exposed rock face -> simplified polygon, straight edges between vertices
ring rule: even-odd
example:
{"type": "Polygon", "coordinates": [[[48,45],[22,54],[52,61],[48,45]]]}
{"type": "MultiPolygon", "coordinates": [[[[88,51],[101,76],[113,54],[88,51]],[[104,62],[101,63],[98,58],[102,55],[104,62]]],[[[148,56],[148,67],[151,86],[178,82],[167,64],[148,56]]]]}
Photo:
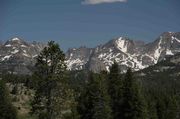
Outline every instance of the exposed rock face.
{"type": "MultiPolygon", "coordinates": [[[[88,48],[84,47],[69,49],[66,53],[66,62],[69,70],[78,70],[85,69],[90,70],[96,72],[103,70],[108,70],[115,60],[119,64],[122,72],[124,72],[129,67],[136,71],[147,67],[155,64],[164,59],[168,56],[174,55],[180,52],[180,32],[173,33],[171,32],[165,32],[158,37],[155,41],[147,44],[141,41],[134,41],[126,37],[122,37],[114,39],[102,45],[100,45],[94,48],[88,48]]],[[[5,43],[0,43],[0,72],[8,72],[20,74],[30,74],[34,65],[36,57],[40,52],[46,45],[44,44],[35,42],[31,43],[26,42],[23,40],[18,38],[14,38],[9,40],[5,43]]]]}
{"type": "Polygon", "coordinates": [[[134,41],[128,38],[124,37],[117,38],[110,41],[103,45],[98,46],[94,48],[85,48],[73,49],[75,50],[70,49],[67,54],[72,54],[70,55],[74,57],[69,57],[69,55],[67,55],[67,63],[69,67],[69,69],[73,70],[88,69],[97,72],[101,70],[109,70],[109,68],[113,63],[115,61],[119,64],[122,71],[124,71],[128,68],[126,67],[130,67],[134,70],[139,70],[147,67],[151,65],[153,65],[162,60],[167,56],[170,56],[180,52],[180,32],[174,33],[170,32],[166,32],[162,34],[154,41],[154,42],[146,44],[140,41],[134,41]]]}
{"type": "Polygon", "coordinates": [[[79,70],[79,69],[83,69],[85,68],[85,64],[87,64],[89,60],[92,53],[93,49],[84,47],[81,47],[77,49],[73,48],[75,49],[69,49],[66,54],[67,61],[66,59],[68,69],[79,70]]]}
{"type": "Polygon", "coordinates": [[[21,39],[17,38],[12,38],[14,39],[9,40],[0,47],[0,71],[3,72],[7,72],[17,74],[29,74],[31,73],[31,69],[33,66],[35,62],[35,58],[45,46],[45,44],[35,42],[31,43],[28,43],[21,39]]]}

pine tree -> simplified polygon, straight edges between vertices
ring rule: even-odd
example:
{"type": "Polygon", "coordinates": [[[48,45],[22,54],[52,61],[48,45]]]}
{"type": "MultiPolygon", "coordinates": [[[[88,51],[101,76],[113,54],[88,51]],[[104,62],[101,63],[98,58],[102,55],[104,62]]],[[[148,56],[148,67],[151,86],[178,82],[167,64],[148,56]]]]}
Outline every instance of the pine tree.
{"type": "Polygon", "coordinates": [[[158,97],[156,106],[157,110],[157,113],[158,119],[176,119],[178,114],[176,113],[178,112],[177,101],[175,97],[175,96],[168,95],[166,94],[167,95],[162,95],[158,97]]]}
{"type": "Polygon", "coordinates": [[[148,118],[151,119],[158,119],[156,107],[154,99],[153,101],[152,99],[150,103],[149,101],[148,108],[148,112],[147,110],[148,116],[148,118]]]}
{"type": "Polygon", "coordinates": [[[109,98],[110,99],[107,91],[107,87],[104,78],[98,74],[91,74],[90,78],[85,91],[82,93],[79,99],[78,111],[81,119],[110,119],[112,118],[111,113],[110,102],[109,98]]]}
{"type": "Polygon", "coordinates": [[[17,119],[17,114],[16,110],[13,105],[12,105],[10,100],[9,97],[7,90],[5,86],[5,84],[1,79],[0,81],[0,118],[3,119],[17,119]]]}
{"type": "Polygon", "coordinates": [[[111,106],[113,114],[113,118],[116,119],[121,119],[122,117],[122,104],[123,88],[123,81],[120,76],[120,71],[117,63],[115,61],[114,63],[110,69],[110,72],[108,76],[108,92],[110,96],[111,100],[111,106]]]}
{"type": "Polygon", "coordinates": [[[65,58],[64,54],[59,47],[59,45],[54,43],[53,41],[50,41],[47,47],[45,47],[38,57],[37,60],[36,66],[36,70],[33,77],[35,78],[37,84],[36,87],[36,91],[34,99],[32,102],[32,114],[37,114],[40,119],[57,119],[61,118],[62,119],[67,117],[72,114],[72,108],[73,108],[75,104],[73,91],[70,89],[68,83],[67,83],[66,66],[64,62],[65,58]]]}
{"type": "Polygon", "coordinates": [[[147,114],[149,119],[158,119],[156,105],[156,100],[152,98],[152,95],[148,96],[150,95],[146,95],[147,97],[146,96],[147,108],[147,114]]]}
{"type": "Polygon", "coordinates": [[[112,118],[111,114],[112,110],[111,112],[110,102],[110,98],[108,94],[106,82],[105,77],[104,78],[102,73],[100,77],[100,75],[95,75],[94,80],[95,78],[94,91],[95,96],[94,99],[94,112],[93,119],[110,119],[112,118]]]}
{"type": "Polygon", "coordinates": [[[167,109],[167,113],[165,114],[167,114],[166,119],[177,119],[177,116],[178,112],[177,114],[178,110],[178,106],[176,96],[168,96],[167,99],[168,99],[166,103],[167,104],[167,108],[165,109],[167,109]]]}
{"type": "Polygon", "coordinates": [[[147,111],[145,101],[142,95],[142,93],[140,87],[137,82],[134,78],[132,74],[132,73],[131,69],[128,69],[126,74],[124,82],[123,97],[123,119],[147,119],[147,111]]]}

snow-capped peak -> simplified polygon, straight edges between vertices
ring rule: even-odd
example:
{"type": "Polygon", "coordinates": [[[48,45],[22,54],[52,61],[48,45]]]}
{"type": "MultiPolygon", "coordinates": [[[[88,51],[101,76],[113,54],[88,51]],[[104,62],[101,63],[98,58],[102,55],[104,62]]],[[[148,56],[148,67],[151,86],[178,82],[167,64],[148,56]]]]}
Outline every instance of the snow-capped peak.
{"type": "Polygon", "coordinates": [[[126,39],[125,39],[122,37],[121,37],[115,41],[116,44],[118,49],[122,51],[123,52],[127,52],[127,43],[126,39]]]}
{"type": "Polygon", "coordinates": [[[171,34],[175,33],[170,31],[167,33],[171,34]]]}
{"type": "Polygon", "coordinates": [[[20,41],[20,39],[16,37],[11,40],[13,41],[20,41]]]}
{"type": "Polygon", "coordinates": [[[23,40],[17,37],[15,37],[7,41],[4,45],[7,47],[14,47],[12,46],[16,47],[20,47],[22,45],[23,46],[27,46],[28,44],[28,42],[26,42],[23,40]]]}

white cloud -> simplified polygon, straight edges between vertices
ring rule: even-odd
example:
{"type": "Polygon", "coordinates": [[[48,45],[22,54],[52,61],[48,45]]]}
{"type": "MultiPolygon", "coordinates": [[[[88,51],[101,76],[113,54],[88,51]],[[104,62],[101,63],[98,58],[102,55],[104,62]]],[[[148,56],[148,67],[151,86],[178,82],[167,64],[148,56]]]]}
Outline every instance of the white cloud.
{"type": "Polygon", "coordinates": [[[95,4],[108,3],[121,2],[127,2],[127,0],[85,0],[81,3],[84,4],[93,4],[91,5],[95,4]]]}

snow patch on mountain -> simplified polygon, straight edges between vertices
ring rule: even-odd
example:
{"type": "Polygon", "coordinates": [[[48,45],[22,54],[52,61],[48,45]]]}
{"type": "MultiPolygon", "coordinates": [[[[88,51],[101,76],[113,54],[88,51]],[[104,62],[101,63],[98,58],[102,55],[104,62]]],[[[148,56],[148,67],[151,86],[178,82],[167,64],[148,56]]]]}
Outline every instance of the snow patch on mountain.
{"type": "Polygon", "coordinates": [[[27,53],[27,51],[25,50],[22,51],[25,53],[27,53]]]}
{"type": "Polygon", "coordinates": [[[173,36],[172,35],[172,39],[175,40],[180,43],[180,40],[173,36]]]}
{"type": "Polygon", "coordinates": [[[39,54],[42,49],[47,45],[45,44],[35,42],[31,43],[30,43],[18,38],[13,38],[9,40],[7,40],[4,44],[3,42],[0,48],[0,72],[9,72],[9,71],[13,72],[17,72],[19,74],[30,74],[31,70],[29,68],[34,66],[35,62],[36,61],[34,56],[39,54]],[[31,45],[32,43],[34,46],[34,47],[31,45]]]}
{"type": "Polygon", "coordinates": [[[73,53],[73,57],[68,57],[68,62],[70,63],[69,68],[70,69],[78,69],[78,63],[84,64],[84,65],[88,64],[87,68],[90,67],[90,71],[91,70],[95,69],[97,72],[97,69],[102,70],[106,70],[108,71],[110,66],[116,61],[119,64],[123,71],[127,70],[126,69],[125,67],[130,67],[134,70],[139,70],[155,64],[159,61],[163,59],[168,55],[173,55],[179,52],[180,52],[180,39],[179,35],[180,33],[169,32],[165,32],[159,36],[154,42],[145,44],[146,43],[138,42],[134,41],[124,37],[120,37],[116,39],[110,41],[103,45],[97,46],[97,47],[93,49],[93,55],[85,57],[83,53],[78,53],[78,58],[77,56],[77,52],[80,52],[76,49],[69,53],[73,53]],[[75,60],[79,58],[79,54],[83,58],[79,61],[80,60],[75,60]],[[94,62],[88,62],[92,60],[94,62]],[[74,64],[72,63],[75,62],[74,64]]]}
{"type": "Polygon", "coordinates": [[[26,53],[23,53],[23,56],[30,57],[32,57],[26,53]]]}
{"type": "Polygon", "coordinates": [[[11,47],[12,45],[11,44],[7,44],[7,45],[4,46],[6,47],[11,47]]]}
{"type": "Polygon", "coordinates": [[[174,55],[171,50],[167,49],[166,51],[166,55],[174,55]]]}
{"type": "Polygon", "coordinates": [[[157,48],[154,53],[155,63],[157,63],[162,51],[163,50],[161,46],[162,40],[162,36],[160,36],[160,40],[158,44],[157,48]]]}
{"type": "Polygon", "coordinates": [[[13,55],[6,55],[8,56],[4,56],[1,60],[2,61],[7,60],[13,55]]]}
{"type": "Polygon", "coordinates": [[[76,68],[76,70],[81,70],[83,65],[86,63],[84,61],[79,59],[74,59],[76,60],[67,60],[66,63],[69,70],[71,70],[72,69],[74,64],[78,64],[79,68],[76,68]]]}
{"type": "Polygon", "coordinates": [[[115,41],[117,45],[117,48],[123,52],[127,52],[127,43],[125,39],[122,38],[124,37],[120,37],[119,39],[115,41]]]}
{"type": "Polygon", "coordinates": [[[20,46],[26,48],[28,46],[22,45],[20,46]]]}
{"type": "Polygon", "coordinates": [[[20,50],[16,49],[10,53],[15,54],[19,52],[19,51],[20,50]]]}
{"type": "Polygon", "coordinates": [[[17,38],[13,38],[12,41],[20,41],[20,39],[16,37],[17,38]]]}

